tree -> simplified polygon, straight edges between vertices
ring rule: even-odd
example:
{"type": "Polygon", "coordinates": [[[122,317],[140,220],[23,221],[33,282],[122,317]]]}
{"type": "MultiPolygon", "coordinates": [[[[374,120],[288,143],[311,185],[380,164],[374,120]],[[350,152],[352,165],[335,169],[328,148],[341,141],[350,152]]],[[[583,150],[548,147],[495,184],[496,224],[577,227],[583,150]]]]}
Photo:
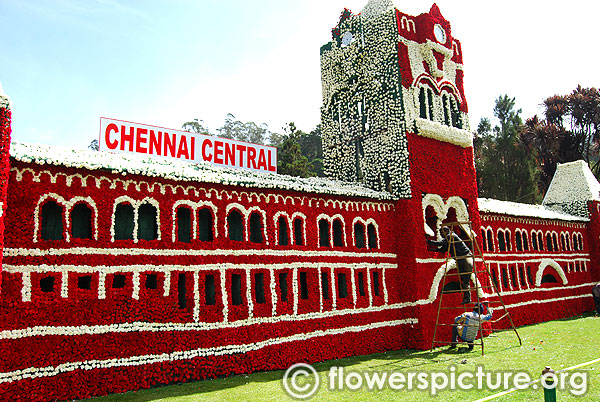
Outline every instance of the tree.
{"type": "Polygon", "coordinates": [[[295,124],[291,121],[284,129],[285,135],[280,136],[281,143],[278,147],[278,173],[302,177],[309,177],[316,176],[313,166],[305,155],[303,155],[300,143],[300,138],[306,134],[296,128],[295,124]]]}
{"type": "Polygon", "coordinates": [[[548,98],[543,102],[545,119],[540,119],[537,115],[527,120],[520,132],[520,139],[526,144],[530,154],[537,159],[540,172],[538,185],[542,193],[546,191],[555,172],[557,163],[565,163],[581,159],[585,160],[596,177],[600,177],[600,161],[599,157],[600,135],[598,130],[600,125],[600,92],[595,88],[583,88],[579,86],[569,95],[555,95],[548,98]]]}
{"type": "Polygon", "coordinates": [[[209,132],[208,128],[204,126],[204,121],[196,118],[191,121],[187,122],[182,125],[182,128],[186,131],[193,132],[191,133],[204,134],[213,135],[213,134],[209,132]]]}
{"type": "Polygon", "coordinates": [[[485,118],[481,119],[477,130],[475,142],[475,156],[479,196],[512,201],[534,203],[539,202],[541,197],[537,189],[537,182],[535,161],[529,154],[518,134],[523,122],[520,117],[521,109],[515,110],[515,98],[510,98],[506,95],[502,95],[495,101],[494,114],[500,124],[493,127],[490,121],[485,118]]]}
{"type": "Polygon", "coordinates": [[[234,115],[228,113],[225,119],[224,125],[221,128],[217,129],[218,135],[221,137],[243,141],[258,144],[265,144],[270,138],[271,133],[265,123],[258,125],[253,122],[244,123],[236,119],[234,115]]]}

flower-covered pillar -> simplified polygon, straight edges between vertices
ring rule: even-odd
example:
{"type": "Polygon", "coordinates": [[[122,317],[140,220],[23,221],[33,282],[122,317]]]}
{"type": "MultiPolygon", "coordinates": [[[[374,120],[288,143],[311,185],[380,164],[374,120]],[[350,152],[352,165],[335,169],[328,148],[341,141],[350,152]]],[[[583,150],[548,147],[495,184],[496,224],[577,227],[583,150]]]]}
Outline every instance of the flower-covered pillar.
{"type": "Polygon", "coordinates": [[[4,211],[6,207],[6,203],[9,177],[9,153],[11,129],[11,103],[9,97],[5,94],[0,83],[0,290],[1,288],[2,256],[4,241],[4,211]]]}

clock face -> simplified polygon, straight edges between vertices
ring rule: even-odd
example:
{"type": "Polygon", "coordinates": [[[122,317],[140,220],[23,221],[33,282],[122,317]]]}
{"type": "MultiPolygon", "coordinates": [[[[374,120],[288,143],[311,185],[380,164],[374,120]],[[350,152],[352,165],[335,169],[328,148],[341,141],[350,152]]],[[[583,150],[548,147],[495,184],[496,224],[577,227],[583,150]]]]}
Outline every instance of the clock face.
{"type": "Polygon", "coordinates": [[[442,44],[445,44],[447,38],[446,35],[445,31],[440,24],[436,24],[434,28],[434,35],[437,41],[442,44]]]}
{"type": "Polygon", "coordinates": [[[353,36],[351,32],[349,31],[348,31],[344,33],[342,37],[342,41],[341,42],[343,47],[350,45],[353,40],[353,36]]]}

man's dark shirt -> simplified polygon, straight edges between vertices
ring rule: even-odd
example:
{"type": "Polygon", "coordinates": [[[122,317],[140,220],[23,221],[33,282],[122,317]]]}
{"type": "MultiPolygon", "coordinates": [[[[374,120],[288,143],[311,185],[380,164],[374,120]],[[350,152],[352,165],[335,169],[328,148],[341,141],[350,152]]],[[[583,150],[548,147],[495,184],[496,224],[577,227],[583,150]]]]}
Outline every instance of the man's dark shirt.
{"type": "MultiPolygon", "coordinates": [[[[452,245],[450,247],[450,252],[453,257],[469,255],[472,254],[470,250],[463,241],[456,233],[452,233],[451,235],[453,239],[452,245]]],[[[428,240],[428,243],[438,247],[437,251],[442,252],[447,252],[449,248],[449,244],[448,239],[444,238],[440,241],[428,240]]]]}

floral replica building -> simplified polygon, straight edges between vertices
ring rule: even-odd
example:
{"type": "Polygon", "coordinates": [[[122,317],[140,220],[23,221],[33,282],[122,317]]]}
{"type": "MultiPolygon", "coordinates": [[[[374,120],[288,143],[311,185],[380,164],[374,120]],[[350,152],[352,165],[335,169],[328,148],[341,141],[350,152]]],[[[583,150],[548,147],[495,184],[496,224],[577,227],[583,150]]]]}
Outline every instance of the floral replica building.
{"type": "Polygon", "coordinates": [[[401,348],[430,348],[434,328],[432,324],[446,264],[444,256],[427,249],[425,239],[433,237],[443,221],[470,220],[505,303],[517,325],[571,316],[592,308],[591,285],[598,280],[600,186],[584,163],[561,164],[542,207],[478,199],[464,90],[461,47],[436,5],[418,17],[403,14],[386,1],[371,0],[359,15],[345,9],[330,42],[321,49],[323,84],[322,122],[326,170],[331,179],[306,179],[124,154],[113,154],[10,142],[10,104],[6,96],[0,97],[0,206],[0,245],[3,249],[0,301],[0,392],[4,400],[46,400],[80,398],[181,381],[286,367],[300,361],[312,362],[401,348]]]}

